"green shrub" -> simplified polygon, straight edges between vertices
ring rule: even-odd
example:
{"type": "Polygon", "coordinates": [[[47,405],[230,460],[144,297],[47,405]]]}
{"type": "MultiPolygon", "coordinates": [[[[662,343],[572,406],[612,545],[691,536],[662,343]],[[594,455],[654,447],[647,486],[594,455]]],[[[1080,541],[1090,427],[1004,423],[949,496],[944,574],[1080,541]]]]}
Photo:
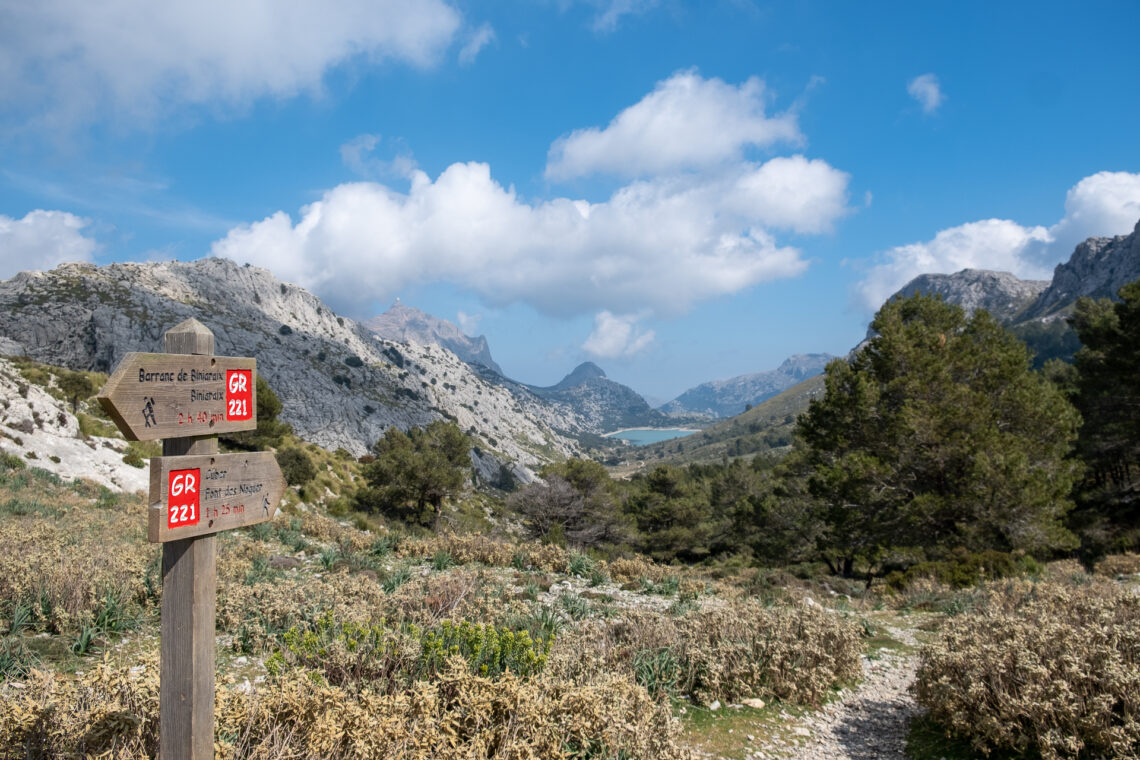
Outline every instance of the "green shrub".
{"type": "Polygon", "coordinates": [[[949,732],[971,742],[979,751],[1007,750],[1018,753],[1039,753],[1045,759],[1087,757],[1140,758],[1140,597],[1108,582],[1087,581],[1083,586],[1051,582],[1008,581],[993,590],[969,612],[946,621],[937,641],[922,650],[915,685],[916,700],[949,732]]]}
{"type": "Polygon", "coordinates": [[[19,638],[15,636],[0,638],[0,683],[9,680],[21,679],[27,676],[31,669],[38,665],[38,659],[27,649],[19,638]]]}
{"type": "Polygon", "coordinates": [[[316,475],[316,469],[310,456],[302,448],[288,448],[276,453],[277,461],[288,484],[294,486],[302,486],[313,480],[316,475]]]}
{"type": "Polygon", "coordinates": [[[475,675],[497,678],[509,672],[524,678],[538,673],[545,665],[553,637],[535,640],[527,630],[514,630],[464,621],[457,623],[445,620],[429,629],[407,624],[396,628],[336,621],[330,611],[308,626],[291,628],[282,637],[282,645],[265,663],[271,675],[278,676],[292,668],[302,668],[319,673],[331,684],[364,683],[384,693],[391,693],[418,680],[434,678],[443,670],[449,657],[460,656],[475,675]]]}

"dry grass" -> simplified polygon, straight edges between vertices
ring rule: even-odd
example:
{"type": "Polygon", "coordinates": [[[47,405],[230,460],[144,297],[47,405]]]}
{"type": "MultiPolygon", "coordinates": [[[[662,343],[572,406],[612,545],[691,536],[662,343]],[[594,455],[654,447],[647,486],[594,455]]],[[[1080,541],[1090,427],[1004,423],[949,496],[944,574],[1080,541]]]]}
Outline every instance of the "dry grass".
{"type": "Polygon", "coordinates": [[[923,649],[916,684],[917,699],[941,725],[986,752],[998,749],[1017,752],[1038,751],[1044,759],[1086,757],[1139,758],[1140,754],[1140,597],[1116,585],[1084,576],[1083,583],[1011,581],[997,584],[972,611],[947,621],[937,642],[923,649]]]}

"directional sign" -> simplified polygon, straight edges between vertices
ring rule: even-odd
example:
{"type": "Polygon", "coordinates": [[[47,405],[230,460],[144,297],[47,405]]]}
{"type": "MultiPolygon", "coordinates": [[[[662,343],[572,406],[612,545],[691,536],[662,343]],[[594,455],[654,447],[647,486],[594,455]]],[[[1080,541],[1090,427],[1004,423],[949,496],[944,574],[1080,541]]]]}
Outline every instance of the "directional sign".
{"type": "Polygon", "coordinates": [[[119,364],[98,397],[100,404],[129,440],[155,440],[164,438],[191,437],[256,429],[256,360],[252,358],[174,354],[128,353],[119,364]]]}
{"type": "Polygon", "coordinates": [[[161,543],[251,525],[272,519],[284,494],[286,484],[273,452],[242,453],[172,456],[151,459],[148,537],[152,543],[161,543]]]}

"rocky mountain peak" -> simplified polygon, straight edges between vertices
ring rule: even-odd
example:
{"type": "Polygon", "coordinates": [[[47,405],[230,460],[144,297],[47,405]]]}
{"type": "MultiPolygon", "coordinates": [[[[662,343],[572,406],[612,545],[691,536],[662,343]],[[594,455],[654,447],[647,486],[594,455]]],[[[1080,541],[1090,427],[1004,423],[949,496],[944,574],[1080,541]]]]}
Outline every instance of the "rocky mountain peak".
{"type": "Polygon", "coordinates": [[[954,274],[924,274],[913,279],[892,297],[909,297],[917,293],[942,296],[945,301],[959,305],[969,314],[983,308],[1000,321],[1008,323],[1017,319],[1049,286],[1049,281],[1022,280],[1007,272],[973,269],[964,269],[954,274]]]}
{"type": "Polygon", "coordinates": [[[606,374],[599,366],[592,362],[588,361],[580,364],[573,371],[567,375],[558,383],[552,387],[555,389],[564,389],[576,387],[584,384],[590,380],[596,378],[606,378],[606,374]]]}
{"type": "Polygon", "coordinates": [[[503,371],[492,358],[485,336],[472,337],[465,334],[453,323],[397,301],[385,312],[362,323],[368,329],[380,337],[397,342],[410,342],[425,345],[437,345],[447,349],[468,363],[481,365],[489,368],[499,375],[503,375],[503,371]]]}
{"type": "Polygon", "coordinates": [[[529,393],[519,393],[482,377],[447,349],[433,344],[400,343],[382,339],[346,317],[338,316],[313,294],[277,279],[268,270],[240,265],[225,259],[203,259],[192,262],[124,263],[105,266],[65,265],[49,272],[26,272],[0,283],[0,354],[26,355],[49,365],[108,371],[129,351],[162,351],[162,333],[191,316],[212,329],[218,355],[255,356],[259,370],[283,402],[282,416],[304,438],[330,449],[342,447],[354,454],[365,453],[390,426],[406,430],[443,417],[455,420],[487,454],[485,470],[493,476],[501,463],[523,481],[551,455],[568,455],[577,447],[559,432],[581,430],[586,423],[570,409],[554,409],[529,393]]]}
{"type": "Polygon", "coordinates": [[[1090,238],[1077,245],[1070,259],[1055,268],[1052,282],[1024,316],[1028,319],[1048,319],[1061,313],[1079,297],[1108,298],[1116,299],[1118,290],[1122,285],[1140,278],[1140,220],[1129,235],[1090,238]]]}

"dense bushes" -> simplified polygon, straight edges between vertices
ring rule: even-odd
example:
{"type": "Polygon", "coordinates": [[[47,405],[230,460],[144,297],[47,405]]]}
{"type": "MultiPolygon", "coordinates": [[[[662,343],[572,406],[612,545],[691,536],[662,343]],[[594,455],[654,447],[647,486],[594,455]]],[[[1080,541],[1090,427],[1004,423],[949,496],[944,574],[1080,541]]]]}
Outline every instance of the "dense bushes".
{"type": "Polygon", "coordinates": [[[292,486],[302,486],[313,480],[316,475],[316,470],[311,457],[301,448],[288,448],[277,452],[276,459],[287,483],[292,486]]]}
{"type": "Polygon", "coordinates": [[[972,742],[980,750],[1038,751],[1043,758],[1109,757],[1140,758],[1140,596],[1109,583],[1085,579],[1085,585],[1008,581],[997,587],[969,613],[948,619],[938,641],[923,649],[915,689],[919,703],[930,710],[931,716],[951,732],[972,742]]]}
{"type": "Polygon", "coordinates": [[[679,618],[645,611],[629,611],[622,620],[602,630],[587,631],[570,641],[563,640],[552,658],[565,657],[570,661],[551,665],[556,671],[598,668],[611,672],[632,672],[639,682],[656,696],[687,696],[704,705],[716,700],[735,701],[749,697],[776,698],[798,704],[819,705],[831,690],[860,678],[860,634],[854,622],[817,607],[770,607],[747,601],[716,609],[704,609],[679,618]]]}
{"type": "MultiPolygon", "coordinates": [[[[216,756],[221,759],[287,757],[299,760],[370,760],[377,757],[458,760],[474,757],[498,757],[524,760],[619,757],[629,760],[680,760],[690,755],[674,742],[679,728],[668,707],[654,701],[631,678],[600,673],[574,683],[539,676],[525,681],[510,674],[496,681],[471,674],[466,666],[458,663],[434,682],[417,682],[411,690],[389,694],[322,684],[300,671],[278,678],[274,687],[251,696],[231,689],[219,692],[216,708],[216,756]]],[[[0,755],[40,759],[76,756],[154,757],[157,750],[158,696],[157,664],[153,660],[130,672],[99,664],[76,679],[62,679],[43,672],[34,674],[13,697],[0,702],[0,755]]]]}

